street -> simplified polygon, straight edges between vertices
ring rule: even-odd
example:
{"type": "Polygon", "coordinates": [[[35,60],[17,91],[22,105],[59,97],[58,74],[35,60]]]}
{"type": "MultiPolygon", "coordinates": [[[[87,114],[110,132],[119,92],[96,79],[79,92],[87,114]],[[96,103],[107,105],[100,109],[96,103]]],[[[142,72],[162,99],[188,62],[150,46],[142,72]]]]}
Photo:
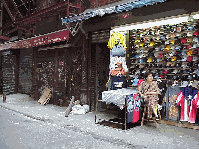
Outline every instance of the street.
{"type": "Polygon", "coordinates": [[[78,131],[78,129],[67,127],[59,126],[56,124],[46,122],[33,119],[7,109],[1,108],[0,109],[0,143],[1,149],[56,149],[65,148],[69,149],[86,148],[90,149],[91,148],[100,148],[98,149],[107,148],[115,148],[113,149],[129,148],[121,143],[114,143],[116,142],[111,143],[108,141],[100,138],[91,134],[85,134],[84,132],[78,131]]]}
{"type": "MultiPolygon", "coordinates": [[[[32,117],[31,118],[19,112],[4,108],[0,107],[0,149],[59,149],[63,148],[68,149],[112,149],[141,149],[145,148],[150,149],[173,149],[171,148],[180,149],[197,149],[199,146],[199,131],[191,129],[186,129],[173,126],[169,126],[164,124],[159,124],[159,128],[155,128],[151,126],[146,126],[146,125],[134,127],[126,131],[119,130],[97,125],[93,126],[88,123],[86,123],[86,119],[82,119],[82,115],[74,115],[70,118],[64,118],[63,116],[63,121],[55,120],[51,119],[39,120],[32,117]],[[76,120],[71,121],[73,117],[76,120]]],[[[89,120],[89,113],[84,116],[89,120]]],[[[45,106],[41,109],[45,110],[45,106]]],[[[48,113],[51,115],[54,113],[48,113]]]]}

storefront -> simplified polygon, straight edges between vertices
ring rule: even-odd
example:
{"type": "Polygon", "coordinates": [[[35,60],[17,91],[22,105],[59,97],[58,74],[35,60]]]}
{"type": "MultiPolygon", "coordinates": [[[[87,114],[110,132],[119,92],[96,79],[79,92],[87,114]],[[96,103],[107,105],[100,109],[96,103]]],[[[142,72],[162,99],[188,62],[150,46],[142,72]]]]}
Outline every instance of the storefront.
{"type": "MultiPolygon", "coordinates": [[[[154,20],[150,20],[147,22],[141,22],[131,25],[125,25],[121,27],[116,27],[111,30],[109,43],[108,45],[112,53],[117,50],[110,46],[110,42],[114,36],[122,34],[125,38],[125,46],[120,42],[124,50],[126,46],[126,56],[127,66],[129,71],[126,75],[127,88],[133,88],[136,90],[140,80],[144,79],[145,72],[151,72],[154,74],[154,78],[158,83],[160,91],[158,107],[162,118],[159,122],[177,126],[198,129],[198,122],[199,118],[198,111],[199,104],[198,93],[198,54],[199,40],[198,35],[199,24],[197,12],[187,15],[187,14],[154,20]]],[[[113,103],[121,107],[126,100],[127,110],[129,109],[129,97],[123,97],[124,100],[121,103],[121,98],[116,97],[116,93],[123,90],[120,94],[124,93],[124,85],[122,89],[118,89],[114,94],[113,91],[105,91],[103,99],[106,103],[113,103]]],[[[113,73],[111,74],[111,67],[110,69],[110,73],[113,77],[113,73]]],[[[115,89],[112,84],[111,85],[112,89],[115,89]]],[[[132,105],[136,104],[132,101],[132,105]]],[[[119,41],[122,41],[120,37],[119,41]]],[[[121,55],[121,51],[118,51],[121,55]]],[[[114,41],[113,43],[118,43],[114,41]]],[[[128,110],[127,111],[128,116],[128,110]]]]}
{"type": "MultiPolygon", "coordinates": [[[[180,114],[174,107],[173,113],[169,113],[169,100],[163,99],[167,90],[171,85],[171,82],[175,84],[179,84],[179,90],[184,86],[180,83],[186,83],[186,79],[193,84],[195,79],[197,81],[197,43],[197,27],[189,27],[193,24],[182,22],[187,22],[190,17],[196,12],[198,11],[199,5],[198,1],[190,0],[192,1],[180,0],[175,1],[173,0],[169,1],[154,1],[150,5],[143,2],[138,5],[131,10],[132,6],[129,10],[129,4],[117,5],[110,7],[114,9],[104,8],[100,8],[93,13],[92,10],[88,10],[87,13],[92,12],[91,14],[86,16],[82,25],[83,30],[88,34],[92,32],[111,28],[110,36],[112,36],[113,32],[124,34],[126,42],[126,63],[128,70],[126,74],[126,79],[127,87],[134,88],[136,89],[137,81],[142,78],[146,68],[156,74],[154,77],[161,84],[163,84],[161,97],[159,104],[163,104],[162,117],[168,120],[171,115],[180,114]],[[180,66],[179,73],[176,71],[180,66]],[[186,57],[182,61],[181,57],[186,57]],[[156,33],[157,29],[161,30],[156,33]],[[105,13],[102,12],[106,9],[105,13]]],[[[66,18],[66,22],[71,20],[66,18]]],[[[75,17],[70,19],[74,21],[75,17]]],[[[197,26],[197,22],[193,25],[197,26]]],[[[81,16],[79,16],[81,21],[81,16]]]]}

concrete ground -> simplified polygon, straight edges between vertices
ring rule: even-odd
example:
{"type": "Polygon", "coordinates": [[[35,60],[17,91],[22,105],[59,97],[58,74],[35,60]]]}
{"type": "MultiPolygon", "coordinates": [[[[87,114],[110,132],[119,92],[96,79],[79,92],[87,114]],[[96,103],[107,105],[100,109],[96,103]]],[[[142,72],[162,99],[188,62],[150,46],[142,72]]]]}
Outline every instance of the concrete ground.
{"type": "MultiPolygon", "coordinates": [[[[165,124],[158,124],[158,128],[153,127],[145,125],[141,126],[137,126],[127,130],[116,129],[111,127],[95,124],[95,112],[89,112],[83,115],[70,115],[67,117],[65,117],[65,113],[66,107],[61,107],[49,104],[44,106],[40,105],[37,101],[35,101],[27,95],[23,94],[13,94],[7,96],[6,103],[3,103],[2,96],[0,99],[0,107],[11,110],[33,119],[37,119],[54,125],[58,125],[76,130],[90,134],[94,136],[100,136],[100,138],[104,138],[106,140],[114,141],[120,144],[125,144],[131,148],[151,148],[155,149],[162,148],[168,149],[177,148],[183,149],[182,148],[190,149],[199,148],[199,131],[197,130],[175,127],[177,126],[169,126],[165,124]]],[[[106,112],[102,112],[97,115],[99,119],[109,119],[114,117],[114,115],[105,113],[106,112]]]]}

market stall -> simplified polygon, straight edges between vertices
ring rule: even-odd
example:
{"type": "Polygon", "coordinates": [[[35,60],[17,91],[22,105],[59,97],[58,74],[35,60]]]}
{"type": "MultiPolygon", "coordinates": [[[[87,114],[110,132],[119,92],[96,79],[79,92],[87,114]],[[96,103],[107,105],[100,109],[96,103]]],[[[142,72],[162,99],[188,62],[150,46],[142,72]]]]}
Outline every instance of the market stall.
{"type": "MultiPolygon", "coordinates": [[[[136,89],[139,83],[139,81],[143,79],[143,75],[147,72],[152,72],[154,75],[154,80],[157,81],[159,89],[159,101],[157,106],[163,119],[158,122],[177,126],[198,129],[199,119],[199,94],[198,90],[199,68],[198,70],[199,62],[199,21],[196,14],[190,15],[183,15],[170,18],[164,18],[164,20],[155,20],[117,28],[111,30],[111,36],[108,45],[111,53],[110,64],[110,78],[109,91],[104,91],[102,94],[102,101],[115,104],[121,109],[136,104],[133,102],[129,103],[128,96],[138,95],[136,89]],[[121,76],[124,76],[125,80],[121,80],[121,76]],[[120,38],[121,34],[126,37],[120,38]],[[122,69],[126,72],[122,74],[122,69]],[[122,63],[122,67],[118,66],[122,63]],[[114,77],[117,77],[116,81],[114,77]]],[[[131,122],[128,119],[129,110],[125,110],[125,123],[131,122]]]]}

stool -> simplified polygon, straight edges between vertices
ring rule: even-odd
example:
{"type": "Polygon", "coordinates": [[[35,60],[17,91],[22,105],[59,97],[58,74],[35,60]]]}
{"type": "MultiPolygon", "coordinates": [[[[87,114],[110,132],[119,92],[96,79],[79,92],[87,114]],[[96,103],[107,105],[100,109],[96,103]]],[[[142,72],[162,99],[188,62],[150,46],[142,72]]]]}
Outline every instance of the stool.
{"type": "MultiPolygon", "coordinates": [[[[144,105],[144,109],[141,123],[141,127],[143,124],[144,120],[146,120],[148,124],[148,119],[145,119],[144,118],[146,113],[147,115],[147,109],[146,105],[144,105]]],[[[155,122],[155,126],[157,129],[157,123],[156,118],[152,120],[155,122]]],[[[161,118],[159,110],[158,111],[158,113],[161,121],[161,118]]],[[[154,112],[153,110],[153,114],[156,115],[154,112]]]]}

